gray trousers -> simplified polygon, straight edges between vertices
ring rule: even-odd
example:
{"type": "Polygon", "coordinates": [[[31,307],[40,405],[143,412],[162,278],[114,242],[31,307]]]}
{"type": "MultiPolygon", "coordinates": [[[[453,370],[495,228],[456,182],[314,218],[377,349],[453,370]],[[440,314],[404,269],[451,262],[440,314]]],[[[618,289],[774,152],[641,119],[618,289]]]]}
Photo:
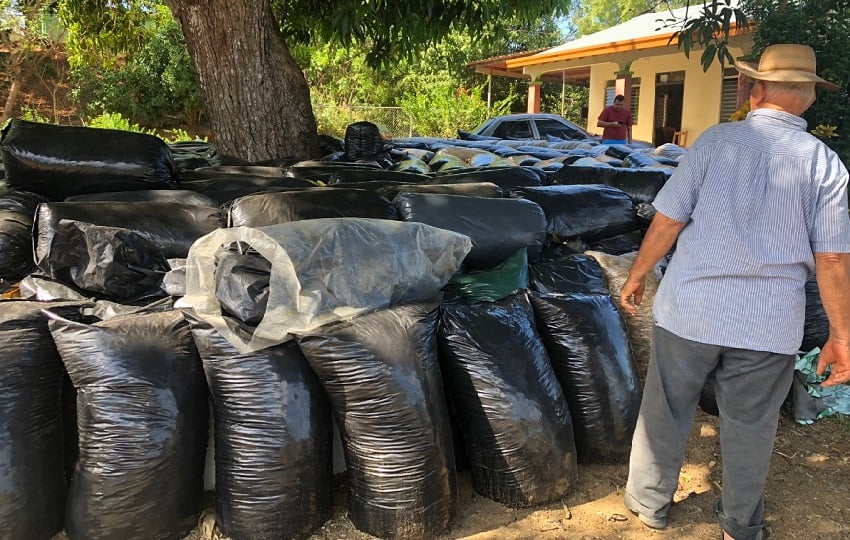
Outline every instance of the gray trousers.
{"type": "Polygon", "coordinates": [[[761,537],[764,508],[764,488],[771,458],[781,405],[791,386],[794,367],[794,356],[709,345],[687,340],[656,326],[654,330],[654,341],[638,420],[633,438],[625,500],[627,508],[650,517],[665,517],[672,503],[684,457],[685,447],[701,392],[707,377],[714,371],[716,381],[715,390],[720,416],[720,436],[723,471],[722,499],[717,514],[722,528],[737,540],[754,540],[761,537]]]}

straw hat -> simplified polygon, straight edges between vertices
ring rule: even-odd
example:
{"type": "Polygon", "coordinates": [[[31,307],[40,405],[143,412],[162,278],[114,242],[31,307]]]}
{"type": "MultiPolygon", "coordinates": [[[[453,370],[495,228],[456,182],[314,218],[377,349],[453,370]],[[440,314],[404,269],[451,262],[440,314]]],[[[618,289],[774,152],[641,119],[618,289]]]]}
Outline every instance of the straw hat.
{"type": "Polygon", "coordinates": [[[757,66],[739,61],[734,62],[736,69],[741,73],[754,79],[778,82],[813,82],[822,87],[831,90],[837,90],[838,86],[821,78],[816,75],[816,57],[813,49],[807,45],[793,44],[777,44],[766,47],[757,66]]]}

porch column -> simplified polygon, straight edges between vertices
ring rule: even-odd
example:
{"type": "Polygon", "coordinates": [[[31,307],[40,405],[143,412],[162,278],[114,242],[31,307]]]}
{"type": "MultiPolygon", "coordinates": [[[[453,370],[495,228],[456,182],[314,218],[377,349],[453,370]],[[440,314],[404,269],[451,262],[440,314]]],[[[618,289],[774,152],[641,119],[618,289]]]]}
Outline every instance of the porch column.
{"type": "Polygon", "coordinates": [[[615,95],[623,95],[626,99],[626,108],[629,108],[631,101],[632,79],[632,72],[627,70],[617,72],[615,83],[615,95]]]}
{"type": "Polygon", "coordinates": [[[540,111],[541,89],[542,81],[530,81],[528,84],[528,90],[527,113],[539,113],[540,111]]]}

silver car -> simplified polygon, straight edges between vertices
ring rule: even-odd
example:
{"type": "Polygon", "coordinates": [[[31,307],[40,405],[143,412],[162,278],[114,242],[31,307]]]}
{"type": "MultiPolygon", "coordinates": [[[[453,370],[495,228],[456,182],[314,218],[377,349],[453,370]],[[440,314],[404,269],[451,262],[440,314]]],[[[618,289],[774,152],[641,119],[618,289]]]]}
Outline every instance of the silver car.
{"type": "Polygon", "coordinates": [[[493,117],[485,121],[474,129],[471,133],[475,135],[494,137],[502,139],[539,139],[544,140],[550,137],[567,140],[578,140],[599,141],[598,137],[590,134],[582,128],[558,115],[537,113],[535,114],[515,114],[493,117]]]}

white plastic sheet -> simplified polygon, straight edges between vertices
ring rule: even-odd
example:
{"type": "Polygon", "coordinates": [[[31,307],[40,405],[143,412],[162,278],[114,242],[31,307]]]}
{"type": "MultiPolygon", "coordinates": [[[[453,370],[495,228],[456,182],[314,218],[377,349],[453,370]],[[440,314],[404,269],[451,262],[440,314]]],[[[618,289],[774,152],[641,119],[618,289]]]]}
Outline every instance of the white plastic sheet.
{"type": "Polygon", "coordinates": [[[457,271],[472,246],[471,240],[465,235],[419,223],[355,218],[331,218],[300,221],[256,228],[239,227],[216,230],[197,240],[190,249],[186,265],[186,295],[177,305],[194,308],[196,314],[214,327],[240,352],[250,352],[284,342],[296,334],[312,331],[327,323],[351,318],[372,310],[431,297],[439,291],[457,271]],[[215,256],[220,247],[241,241],[271,262],[268,305],[264,316],[251,335],[234,331],[225,320],[215,293],[215,256]]]}

